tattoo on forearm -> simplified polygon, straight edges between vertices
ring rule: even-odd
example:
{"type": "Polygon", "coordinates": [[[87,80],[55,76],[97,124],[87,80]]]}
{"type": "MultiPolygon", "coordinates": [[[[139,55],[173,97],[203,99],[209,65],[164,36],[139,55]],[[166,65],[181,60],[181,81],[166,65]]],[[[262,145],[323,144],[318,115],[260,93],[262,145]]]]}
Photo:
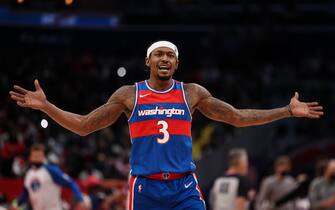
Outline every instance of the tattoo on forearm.
{"type": "Polygon", "coordinates": [[[87,115],[86,124],[86,129],[90,131],[94,131],[108,126],[112,124],[119,118],[122,113],[125,113],[129,117],[130,109],[133,105],[134,91],[134,86],[123,86],[114,93],[110,98],[107,103],[101,106],[93,111],[87,115]]]}
{"type": "Polygon", "coordinates": [[[285,108],[281,108],[264,110],[254,109],[236,109],[232,106],[220,100],[213,97],[209,97],[202,102],[199,108],[201,112],[205,114],[208,117],[215,120],[225,122],[237,126],[245,126],[258,125],[267,123],[287,117],[288,117],[288,113],[285,108]]]}
{"type": "Polygon", "coordinates": [[[90,130],[96,130],[109,125],[115,122],[117,119],[122,113],[122,109],[123,105],[120,103],[115,103],[111,102],[103,105],[93,111],[89,114],[88,113],[86,124],[86,129],[90,130]]]}
{"type": "Polygon", "coordinates": [[[231,105],[225,102],[214,97],[203,87],[199,85],[195,84],[188,84],[185,89],[192,110],[197,109],[206,116],[211,119],[223,122],[234,125],[239,127],[244,126],[248,126],[264,124],[290,116],[287,108],[267,109],[262,110],[258,109],[236,109],[231,105]]]}
{"type": "Polygon", "coordinates": [[[245,123],[253,125],[266,123],[281,119],[287,117],[288,117],[287,112],[288,111],[282,108],[278,108],[276,109],[261,110],[253,109],[243,109],[239,110],[240,114],[238,115],[239,117],[239,121],[245,123]]]}
{"type": "Polygon", "coordinates": [[[230,105],[213,97],[207,97],[209,98],[203,100],[199,105],[199,110],[208,117],[214,120],[216,120],[232,124],[234,119],[234,108],[230,105]]]}

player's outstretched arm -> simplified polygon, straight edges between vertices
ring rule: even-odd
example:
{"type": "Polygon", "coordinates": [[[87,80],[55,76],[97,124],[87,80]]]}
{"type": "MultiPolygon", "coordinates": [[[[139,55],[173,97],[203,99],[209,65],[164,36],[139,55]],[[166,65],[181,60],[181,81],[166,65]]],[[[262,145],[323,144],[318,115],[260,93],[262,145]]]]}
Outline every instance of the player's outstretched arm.
{"type": "Polygon", "coordinates": [[[232,125],[237,127],[241,127],[265,124],[281,119],[289,117],[297,117],[318,118],[323,115],[322,106],[319,106],[317,102],[309,102],[305,103],[298,100],[298,93],[295,93],[295,96],[291,98],[290,104],[284,107],[273,109],[237,109],[231,105],[225,102],[214,97],[203,87],[199,85],[195,84],[187,84],[185,87],[186,91],[192,111],[197,109],[206,116],[211,119],[218,121],[225,122],[232,125]]]}
{"type": "Polygon", "coordinates": [[[65,111],[59,108],[48,101],[46,96],[43,90],[39,84],[38,80],[34,81],[36,91],[30,91],[16,85],[15,84],[14,89],[16,90],[10,91],[11,98],[16,101],[19,106],[24,107],[30,108],[43,111],[45,113],[59,124],[65,128],[73,132],[83,136],[93,132],[100,129],[104,128],[114,123],[118,118],[127,108],[124,102],[125,98],[130,97],[129,93],[130,94],[134,92],[132,86],[124,86],[117,90],[109,99],[105,104],[99,107],[86,115],[80,115],[65,111]]]}

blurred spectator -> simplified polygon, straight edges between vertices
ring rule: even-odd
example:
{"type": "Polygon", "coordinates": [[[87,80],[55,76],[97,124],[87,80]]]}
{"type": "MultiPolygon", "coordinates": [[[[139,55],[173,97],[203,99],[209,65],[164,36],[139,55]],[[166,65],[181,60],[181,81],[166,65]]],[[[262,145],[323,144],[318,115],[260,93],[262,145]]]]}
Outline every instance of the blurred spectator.
{"type": "Polygon", "coordinates": [[[103,178],[103,175],[101,171],[95,168],[94,167],[92,163],[91,162],[87,162],[85,166],[85,169],[82,171],[81,172],[79,176],[80,179],[89,179],[91,177],[95,177],[100,180],[101,179],[103,178]]]}
{"type": "Polygon", "coordinates": [[[21,177],[25,174],[24,173],[26,170],[27,165],[25,160],[23,156],[18,156],[16,157],[15,157],[13,162],[12,169],[12,170],[16,177],[21,177]]]}
{"type": "Polygon", "coordinates": [[[324,172],[322,169],[323,173],[322,176],[316,177],[312,182],[310,186],[309,193],[309,197],[311,205],[311,209],[314,210],[335,210],[335,160],[334,159],[330,160],[329,160],[326,166],[324,172]]]}
{"type": "Polygon", "coordinates": [[[13,133],[14,131],[12,132],[8,132],[10,133],[9,138],[4,144],[2,148],[1,149],[1,157],[2,159],[1,168],[3,176],[7,177],[14,176],[14,174],[12,168],[12,167],[15,157],[23,154],[25,147],[26,146],[22,143],[24,142],[20,142],[13,133]]]}
{"type": "Polygon", "coordinates": [[[294,202],[295,210],[309,210],[310,208],[310,203],[308,197],[308,190],[310,182],[310,181],[305,174],[302,174],[297,177],[297,187],[292,190],[280,198],[280,199],[275,202],[274,207],[275,209],[279,208],[289,202],[294,202]]]}
{"type": "Polygon", "coordinates": [[[0,193],[0,210],[7,210],[6,205],[7,200],[4,194],[0,193]]]}
{"type": "MultiPolygon", "coordinates": [[[[89,176],[87,179],[83,180],[83,185],[87,188],[88,196],[90,200],[91,206],[91,210],[116,210],[118,209],[123,210],[125,209],[125,205],[124,201],[126,201],[126,197],[127,193],[124,193],[123,189],[119,189],[115,187],[110,187],[105,186],[101,180],[94,176],[89,176]]],[[[128,193],[128,190],[124,191],[128,193]]]]}
{"type": "Polygon", "coordinates": [[[237,148],[229,151],[228,160],[229,167],[224,176],[219,177],[215,181],[210,194],[210,204],[213,210],[243,210],[247,209],[249,197],[249,193],[252,194],[250,190],[250,185],[248,180],[246,176],[248,172],[248,158],[246,150],[237,148]]]}
{"type": "Polygon", "coordinates": [[[11,209],[16,209],[23,204],[29,202],[33,210],[42,210],[47,209],[60,210],[62,209],[61,190],[61,185],[68,188],[74,193],[77,203],[77,210],[86,210],[86,206],[84,203],[84,198],[78,186],[69,176],[65,174],[56,166],[45,163],[45,153],[44,146],[40,144],[34,144],[31,148],[29,158],[30,167],[25,176],[24,181],[24,185],[23,192],[17,200],[14,200],[11,209]]]}
{"type": "Polygon", "coordinates": [[[125,202],[127,199],[127,193],[124,192],[128,192],[123,189],[114,189],[113,192],[108,195],[105,199],[102,205],[102,210],[122,210],[126,209],[127,203],[125,202]]]}
{"type": "Polygon", "coordinates": [[[100,184],[101,183],[100,179],[93,175],[92,175],[83,180],[83,186],[87,189],[87,193],[90,200],[91,206],[91,210],[99,210],[101,209],[101,205],[106,196],[106,194],[102,188],[100,184]]]}
{"type": "Polygon", "coordinates": [[[328,167],[329,161],[328,159],[322,159],[318,161],[317,160],[316,167],[316,179],[319,178],[323,177],[328,167]]]}
{"type": "Polygon", "coordinates": [[[256,200],[256,210],[266,210],[270,209],[281,210],[295,210],[295,206],[293,201],[285,203],[285,204],[279,207],[273,208],[276,201],[278,200],[291,191],[297,186],[297,182],[295,180],[292,176],[288,175],[291,170],[291,162],[288,156],[281,156],[276,159],[274,167],[274,175],[268,177],[263,180],[256,200]]]}

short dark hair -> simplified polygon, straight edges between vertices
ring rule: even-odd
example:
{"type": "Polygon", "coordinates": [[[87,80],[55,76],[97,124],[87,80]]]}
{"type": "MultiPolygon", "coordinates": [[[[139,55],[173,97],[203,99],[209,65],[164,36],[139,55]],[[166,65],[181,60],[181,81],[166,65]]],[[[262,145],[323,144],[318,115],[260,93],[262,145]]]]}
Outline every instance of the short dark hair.
{"type": "Polygon", "coordinates": [[[238,165],[239,161],[243,156],[247,156],[247,151],[245,149],[241,148],[233,148],[235,149],[231,149],[228,154],[228,162],[229,166],[234,166],[238,165]]]}
{"type": "Polygon", "coordinates": [[[30,153],[32,153],[34,151],[40,151],[45,152],[45,146],[44,145],[39,143],[37,143],[33,144],[30,148],[30,153]]]}

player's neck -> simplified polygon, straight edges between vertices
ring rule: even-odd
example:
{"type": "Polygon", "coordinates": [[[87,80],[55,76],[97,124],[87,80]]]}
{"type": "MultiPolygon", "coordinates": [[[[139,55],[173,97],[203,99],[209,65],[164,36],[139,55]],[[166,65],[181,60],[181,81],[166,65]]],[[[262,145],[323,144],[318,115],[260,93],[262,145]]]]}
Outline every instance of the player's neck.
{"type": "Polygon", "coordinates": [[[160,80],[149,78],[147,81],[149,86],[153,89],[159,91],[164,91],[170,89],[173,84],[173,80],[172,78],[168,80],[165,81],[161,80],[160,80]]]}

